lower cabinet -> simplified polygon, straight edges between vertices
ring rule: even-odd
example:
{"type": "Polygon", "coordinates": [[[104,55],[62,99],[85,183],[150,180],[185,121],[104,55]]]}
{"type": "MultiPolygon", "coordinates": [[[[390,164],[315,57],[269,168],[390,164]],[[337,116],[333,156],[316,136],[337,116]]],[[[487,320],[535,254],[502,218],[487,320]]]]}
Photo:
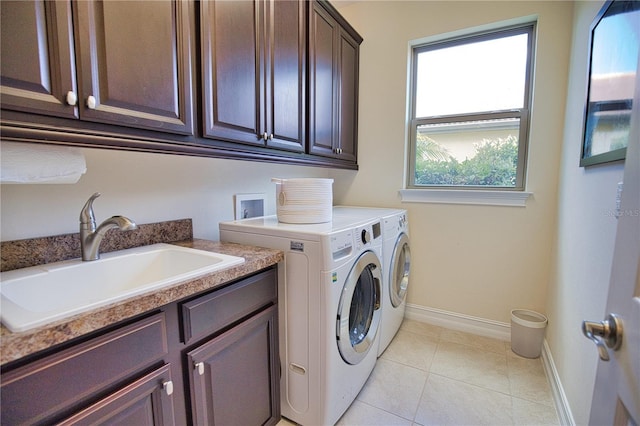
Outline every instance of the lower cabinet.
{"type": "Polygon", "coordinates": [[[46,356],[36,355],[3,366],[0,381],[0,425],[75,424],[166,425],[180,424],[215,425],[274,425],[280,420],[277,303],[277,270],[272,267],[209,292],[169,304],[139,319],[95,333],[46,356]]]}
{"type": "Polygon", "coordinates": [[[114,393],[61,422],[60,425],[94,424],[113,424],[142,426],[153,425],[175,425],[175,418],[173,400],[173,383],[171,379],[170,366],[166,365],[144,376],[114,393]]]}
{"type": "Polygon", "coordinates": [[[188,364],[192,369],[190,380],[191,403],[195,423],[201,425],[209,424],[224,425],[252,425],[275,424],[280,419],[279,404],[273,404],[280,398],[276,384],[279,380],[279,366],[274,336],[277,331],[277,311],[274,306],[260,314],[187,353],[188,364]]]}
{"type": "Polygon", "coordinates": [[[12,370],[2,372],[0,389],[1,413],[0,423],[4,425],[49,424],[68,418],[99,401],[103,401],[114,395],[158,365],[164,365],[164,359],[169,353],[166,330],[166,316],[164,312],[159,312],[148,317],[93,338],[12,370]]]}

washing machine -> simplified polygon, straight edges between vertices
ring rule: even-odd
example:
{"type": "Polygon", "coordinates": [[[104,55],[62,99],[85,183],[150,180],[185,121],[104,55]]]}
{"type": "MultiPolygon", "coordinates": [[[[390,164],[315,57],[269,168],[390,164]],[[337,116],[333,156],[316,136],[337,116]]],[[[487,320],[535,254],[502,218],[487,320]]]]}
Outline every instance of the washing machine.
{"type": "Polygon", "coordinates": [[[337,217],[330,223],[305,225],[279,223],[276,216],[271,216],[220,223],[220,237],[222,241],[279,249],[285,253],[284,260],[278,267],[280,353],[281,363],[281,408],[283,416],[301,425],[334,425],[355,399],[374,368],[378,349],[377,337],[381,318],[382,272],[382,223],[381,219],[367,220],[345,216],[337,217]]]}
{"type": "Polygon", "coordinates": [[[382,316],[380,330],[378,356],[380,356],[388,346],[402,324],[406,308],[406,295],[409,283],[410,267],[411,262],[408,225],[406,210],[402,209],[376,208],[372,207],[334,206],[333,211],[333,217],[358,217],[364,220],[380,219],[382,223],[383,249],[383,277],[382,316]]]}

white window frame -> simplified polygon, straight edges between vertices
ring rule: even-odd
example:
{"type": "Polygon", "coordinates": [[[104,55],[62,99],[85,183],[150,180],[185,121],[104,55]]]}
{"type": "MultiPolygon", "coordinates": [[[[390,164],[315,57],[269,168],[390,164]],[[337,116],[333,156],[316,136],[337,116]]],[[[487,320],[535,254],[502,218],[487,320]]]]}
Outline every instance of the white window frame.
{"type": "Polygon", "coordinates": [[[525,191],[530,115],[532,100],[532,89],[535,49],[536,22],[529,22],[433,41],[412,45],[410,55],[410,69],[408,133],[407,170],[405,189],[399,192],[404,202],[422,202],[493,205],[524,206],[527,198],[532,194],[525,191]],[[423,51],[494,39],[524,33],[528,33],[528,52],[523,104],[523,108],[495,111],[481,111],[467,114],[427,117],[416,117],[417,55],[423,51]],[[450,123],[501,118],[516,118],[520,119],[518,155],[518,163],[516,175],[516,183],[514,187],[465,186],[415,185],[415,156],[417,128],[422,125],[452,122],[450,123]]]}

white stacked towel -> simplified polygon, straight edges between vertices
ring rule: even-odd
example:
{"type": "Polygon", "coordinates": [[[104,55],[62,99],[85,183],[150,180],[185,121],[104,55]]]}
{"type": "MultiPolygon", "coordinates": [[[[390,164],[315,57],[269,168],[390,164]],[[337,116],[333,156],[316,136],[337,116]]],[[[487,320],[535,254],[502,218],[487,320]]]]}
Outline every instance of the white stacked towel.
{"type": "Polygon", "coordinates": [[[0,183],[68,184],[76,183],[86,171],[85,157],[79,148],[32,143],[4,142],[0,143],[0,183]]]}

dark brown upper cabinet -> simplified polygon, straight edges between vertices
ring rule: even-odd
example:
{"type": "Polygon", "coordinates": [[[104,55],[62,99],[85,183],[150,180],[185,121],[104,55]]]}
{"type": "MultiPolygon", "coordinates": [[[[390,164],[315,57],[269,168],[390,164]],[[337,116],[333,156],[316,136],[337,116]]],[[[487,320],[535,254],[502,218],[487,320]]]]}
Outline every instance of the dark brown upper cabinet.
{"type": "Polygon", "coordinates": [[[305,151],[306,1],[283,1],[260,0],[253,2],[201,1],[201,28],[204,137],[259,146],[264,146],[299,152],[305,151]]]}
{"type": "Polygon", "coordinates": [[[313,1],[310,12],[309,25],[309,153],[344,160],[355,163],[357,158],[357,126],[359,59],[359,45],[363,40],[336,11],[329,3],[313,1]]]}
{"type": "Polygon", "coordinates": [[[79,1],[73,4],[77,19],[76,34],[76,45],[78,53],[78,73],[83,101],[79,102],[81,119],[90,121],[187,134],[193,133],[192,121],[190,33],[191,24],[186,1],[79,1]]]}
{"type": "Polygon", "coordinates": [[[191,35],[192,24],[187,2],[177,1],[94,1],[52,1],[2,2],[2,82],[3,108],[62,117],[79,117],[81,120],[182,134],[193,134],[192,112],[191,35]]]}
{"type": "Polygon", "coordinates": [[[75,57],[73,39],[72,15],[70,1],[0,1],[1,56],[0,64],[0,93],[2,97],[2,107],[25,112],[71,118],[78,118],[78,108],[68,104],[67,95],[73,103],[78,94],[75,76],[75,57]]]}
{"type": "Polygon", "coordinates": [[[130,1],[112,0],[0,0],[1,25],[0,96],[0,136],[3,141],[24,141],[193,155],[357,170],[358,68],[360,36],[326,0],[195,1],[191,0],[130,1]]]}

